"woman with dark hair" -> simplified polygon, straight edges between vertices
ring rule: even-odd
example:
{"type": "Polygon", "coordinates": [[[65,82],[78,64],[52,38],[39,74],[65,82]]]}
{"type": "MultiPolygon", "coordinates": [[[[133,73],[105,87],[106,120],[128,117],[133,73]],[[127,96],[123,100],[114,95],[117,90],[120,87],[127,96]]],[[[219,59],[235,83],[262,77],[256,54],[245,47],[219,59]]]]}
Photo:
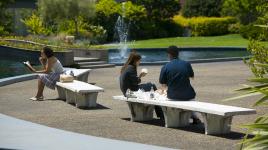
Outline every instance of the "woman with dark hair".
{"type": "Polygon", "coordinates": [[[54,90],[55,88],[56,83],[59,79],[60,78],[60,74],[63,73],[64,70],[62,65],[59,60],[55,57],[52,49],[48,47],[43,47],[43,48],[41,51],[41,56],[39,59],[43,67],[43,69],[38,71],[34,68],[28,63],[28,65],[32,71],[36,73],[40,73],[38,77],[38,89],[37,93],[35,97],[30,98],[30,100],[37,101],[42,100],[44,99],[43,94],[44,86],[46,86],[49,88],[54,90]]]}
{"type": "Polygon", "coordinates": [[[137,68],[139,65],[141,60],[141,56],[135,52],[131,52],[127,61],[121,69],[120,82],[120,88],[123,94],[126,96],[126,92],[128,88],[129,90],[134,91],[138,91],[138,89],[142,89],[146,91],[149,91],[153,86],[154,90],[156,90],[156,86],[153,84],[152,83],[140,84],[141,80],[141,78],[145,76],[146,74],[145,72],[141,72],[139,76],[137,74],[137,68]]]}
{"type": "MultiPolygon", "coordinates": [[[[121,69],[120,82],[120,88],[125,97],[126,96],[126,92],[128,89],[132,91],[139,91],[137,90],[142,89],[145,91],[150,91],[152,87],[155,90],[157,90],[156,86],[154,84],[150,83],[140,84],[141,82],[141,78],[145,76],[148,73],[143,72],[142,71],[138,77],[137,72],[137,68],[139,65],[141,61],[141,56],[135,52],[131,52],[127,61],[121,69]]],[[[160,107],[155,106],[155,110],[158,117],[160,117],[161,120],[165,120],[164,119],[163,113],[160,107]]]]}

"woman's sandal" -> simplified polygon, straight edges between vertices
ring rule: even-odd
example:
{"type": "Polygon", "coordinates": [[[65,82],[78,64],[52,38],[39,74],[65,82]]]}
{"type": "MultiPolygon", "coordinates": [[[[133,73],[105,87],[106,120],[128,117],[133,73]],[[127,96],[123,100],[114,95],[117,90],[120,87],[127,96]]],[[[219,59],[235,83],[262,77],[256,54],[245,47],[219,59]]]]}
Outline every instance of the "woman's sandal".
{"type": "Polygon", "coordinates": [[[44,97],[42,96],[40,97],[34,97],[30,98],[30,100],[35,101],[43,101],[44,99],[44,97]]]}

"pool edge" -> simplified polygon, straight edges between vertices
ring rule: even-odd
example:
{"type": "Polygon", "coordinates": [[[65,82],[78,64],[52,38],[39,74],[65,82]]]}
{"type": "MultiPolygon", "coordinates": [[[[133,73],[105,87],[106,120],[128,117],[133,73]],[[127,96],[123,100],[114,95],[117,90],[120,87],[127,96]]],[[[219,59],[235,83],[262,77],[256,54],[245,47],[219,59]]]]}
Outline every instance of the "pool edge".
{"type": "Polygon", "coordinates": [[[28,80],[32,80],[37,78],[38,74],[24,74],[26,75],[21,75],[12,77],[8,77],[6,78],[0,79],[0,87],[7,85],[12,84],[19,82],[27,81],[28,80]]]}

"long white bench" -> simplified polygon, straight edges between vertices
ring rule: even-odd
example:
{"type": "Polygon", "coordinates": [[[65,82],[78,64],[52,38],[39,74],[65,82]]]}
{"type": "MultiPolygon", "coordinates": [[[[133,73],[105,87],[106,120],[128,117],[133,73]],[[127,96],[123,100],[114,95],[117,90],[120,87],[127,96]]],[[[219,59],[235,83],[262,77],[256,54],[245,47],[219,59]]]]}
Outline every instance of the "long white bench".
{"type": "Polygon", "coordinates": [[[205,134],[225,134],[230,132],[232,117],[236,115],[243,115],[254,114],[257,112],[253,109],[251,109],[231,106],[216,104],[209,103],[205,102],[191,101],[181,101],[163,100],[159,100],[147,98],[127,98],[123,96],[113,96],[113,100],[119,100],[127,102],[131,113],[131,121],[145,121],[152,120],[153,116],[154,106],[161,106],[164,114],[165,120],[165,127],[183,127],[189,125],[189,120],[191,116],[192,112],[199,112],[202,114],[205,126],[205,134]]]}
{"type": "Polygon", "coordinates": [[[63,94],[58,96],[67,100],[65,101],[68,103],[72,103],[76,105],[76,107],[80,108],[91,107],[96,107],[97,103],[96,104],[98,92],[103,92],[104,90],[103,88],[80,81],[74,80],[73,82],[69,82],[65,83],[57,82],[56,85],[65,91],[58,94],[63,94]]]}

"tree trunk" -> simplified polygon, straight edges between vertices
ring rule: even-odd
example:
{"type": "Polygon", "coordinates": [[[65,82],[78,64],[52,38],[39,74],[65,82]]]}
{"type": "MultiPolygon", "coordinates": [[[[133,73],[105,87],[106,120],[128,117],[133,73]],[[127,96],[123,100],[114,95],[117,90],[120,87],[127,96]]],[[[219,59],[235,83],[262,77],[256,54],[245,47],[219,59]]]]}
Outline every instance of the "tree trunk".
{"type": "Polygon", "coordinates": [[[78,21],[75,17],[74,21],[75,27],[75,37],[78,38],[79,38],[78,24],[78,21]]]}

